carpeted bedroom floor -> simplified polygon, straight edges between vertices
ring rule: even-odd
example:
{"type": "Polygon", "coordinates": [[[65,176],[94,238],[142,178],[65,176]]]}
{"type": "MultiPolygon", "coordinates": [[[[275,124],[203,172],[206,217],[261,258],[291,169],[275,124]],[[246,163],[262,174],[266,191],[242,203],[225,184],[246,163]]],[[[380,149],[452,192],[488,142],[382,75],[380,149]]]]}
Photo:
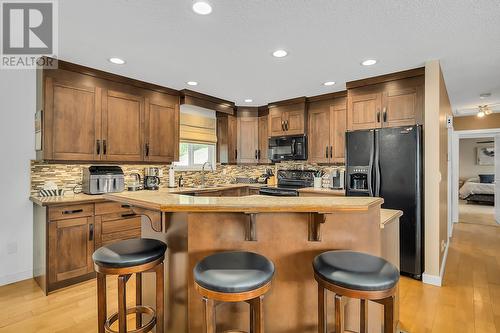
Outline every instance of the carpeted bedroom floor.
{"type": "Polygon", "coordinates": [[[495,222],[494,206],[482,205],[473,204],[469,204],[464,200],[460,200],[459,205],[459,223],[468,223],[485,225],[494,226],[500,226],[500,225],[495,222]]]}

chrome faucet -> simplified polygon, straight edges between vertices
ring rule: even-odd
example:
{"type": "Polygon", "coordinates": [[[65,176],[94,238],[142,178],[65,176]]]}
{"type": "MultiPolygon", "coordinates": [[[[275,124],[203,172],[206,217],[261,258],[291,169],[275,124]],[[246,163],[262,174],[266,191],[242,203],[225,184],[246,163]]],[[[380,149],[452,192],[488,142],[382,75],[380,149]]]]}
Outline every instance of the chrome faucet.
{"type": "Polygon", "coordinates": [[[213,172],[214,171],[213,167],[211,163],[207,161],[202,165],[201,182],[201,186],[202,188],[205,187],[205,166],[208,164],[210,166],[210,170],[213,172]]]}

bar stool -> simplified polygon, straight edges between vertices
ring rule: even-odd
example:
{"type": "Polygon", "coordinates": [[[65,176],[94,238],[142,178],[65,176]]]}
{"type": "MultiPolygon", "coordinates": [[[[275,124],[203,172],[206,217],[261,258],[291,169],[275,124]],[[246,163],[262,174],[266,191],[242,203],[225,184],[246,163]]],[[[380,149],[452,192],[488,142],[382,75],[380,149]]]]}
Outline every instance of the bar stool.
{"type": "Polygon", "coordinates": [[[382,258],[363,253],[348,251],[329,251],[316,256],[313,261],[313,266],[315,278],[318,283],[318,333],[325,333],[327,328],[326,299],[326,290],[335,293],[335,333],[343,332],[343,321],[342,316],[343,310],[341,301],[343,296],[353,298],[360,299],[360,333],[367,333],[367,309],[368,301],[374,301],[384,306],[384,333],[393,333],[395,324],[393,315],[395,294],[400,272],[394,265],[382,258]]]}
{"type": "Polygon", "coordinates": [[[195,265],[194,270],[195,289],[203,297],[204,307],[204,333],[216,333],[216,302],[246,302],[250,304],[250,333],[264,333],[264,320],[263,301],[264,295],[270,288],[275,269],[273,263],[265,257],[255,253],[254,252],[224,252],[207,256],[195,265]]]}
{"type": "Polygon", "coordinates": [[[158,240],[142,238],[144,239],[131,239],[118,242],[97,249],[93,254],[94,267],[97,274],[98,320],[98,333],[139,333],[148,332],[156,326],[156,333],[163,333],[164,323],[164,258],[167,247],[165,243],[158,240]],[[149,306],[142,305],[142,272],[154,271],[156,275],[156,310],[149,306]],[[118,275],[118,312],[107,318],[106,287],[106,275],[118,275]],[[136,306],[128,309],[126,307],[126,283],[132,274],[136,274],[136,306]],[[127,314],[136,313],[136,329],[132,331],[127,331],[127,314]],[[150,315],[151,319],[146,324],[142,325],[142,314],[150,315]],[[111,329],[111,325],[118,320],[119,326],[118,332],[111,329]]]}

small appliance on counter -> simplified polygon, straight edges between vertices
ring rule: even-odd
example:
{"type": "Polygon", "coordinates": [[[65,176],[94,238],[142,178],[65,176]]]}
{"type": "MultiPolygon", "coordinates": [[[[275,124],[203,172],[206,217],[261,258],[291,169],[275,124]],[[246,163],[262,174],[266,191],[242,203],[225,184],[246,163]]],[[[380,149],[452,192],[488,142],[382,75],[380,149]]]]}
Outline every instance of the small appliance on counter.
{"type": "Polygon", "coordinates": [[[159,190],[161,172],[160,168],[156,167],[146,167],[144,173],[144,189],[147,190],[159,190]]]}
{"type": "Polygon", "coordinates": [[[331,189],[336,189],[340,190],[345,188],[345,171],[342,169],[334,169],[329,175],[329,184],[331,189]]]}
{"type": "Polygon", "coordinates": [[[277,170],[277,187],[264,187],[260,189],[259,194],[263,195],[278,196],[299,196],[298,189],[303,188],[309,187],[313,187],[314,183],[314,178],[318,171],[312,170],[277,170]]]}
{"type": "Polygon", "coordinates": [[[121,192],[124,190],[124,175],[123,170],[118,166],[100,165],[98,166],[91,166],[83,169],[82,192],[86,194],[97,194],[121,192]]]}
{"type": "Polygon", "coordinates": [[[133,178],[133,179],[129,184],[128,182],[127,189],[129,191],[137,191],[142,190],[141,178],[140,174],[136,173],[132,173],[131,175],[133,178]]]}

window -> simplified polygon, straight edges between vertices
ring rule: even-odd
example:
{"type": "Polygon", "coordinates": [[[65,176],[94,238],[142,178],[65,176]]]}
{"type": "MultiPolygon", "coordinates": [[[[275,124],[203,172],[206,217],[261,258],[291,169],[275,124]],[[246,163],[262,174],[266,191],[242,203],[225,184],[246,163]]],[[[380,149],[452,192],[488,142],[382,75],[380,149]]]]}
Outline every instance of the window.
{"type": "Polygon", "coordinates": [[[179,150],[179,161],[174,163],[175,169],[180,170],[201,170],[202,166],[205,162],[209,162],[215,170],[216,162],[215,158],[216,154],[216,145],[214,144],[199,143],[181,142],[179,150]]]}

